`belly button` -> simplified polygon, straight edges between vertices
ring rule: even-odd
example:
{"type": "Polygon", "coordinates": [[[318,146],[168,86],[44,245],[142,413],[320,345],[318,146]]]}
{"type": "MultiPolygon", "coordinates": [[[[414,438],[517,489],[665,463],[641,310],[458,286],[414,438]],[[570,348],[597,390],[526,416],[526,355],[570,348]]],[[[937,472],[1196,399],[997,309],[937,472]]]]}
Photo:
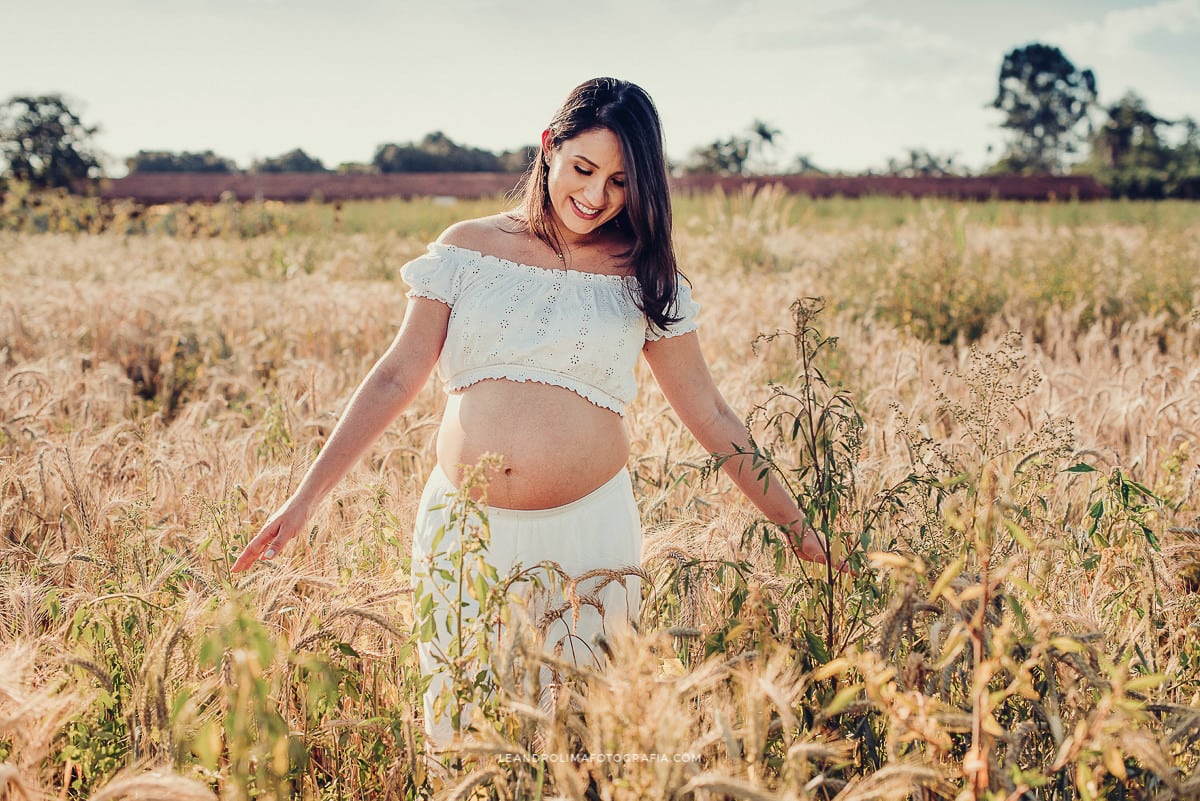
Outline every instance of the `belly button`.
{"type": "Polygon", "coordinates": [[[503,473],[504,471],[505,476],[509,476],[513,473],[513,469],[510,467],[505,467],[503,473]]]}

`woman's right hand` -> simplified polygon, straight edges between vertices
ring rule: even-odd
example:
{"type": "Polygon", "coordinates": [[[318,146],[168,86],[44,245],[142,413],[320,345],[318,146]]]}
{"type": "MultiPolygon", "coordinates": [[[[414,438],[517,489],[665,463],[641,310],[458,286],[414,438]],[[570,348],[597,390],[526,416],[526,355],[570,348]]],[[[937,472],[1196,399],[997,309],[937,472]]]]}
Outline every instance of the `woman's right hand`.
{"type": "Polygon", "coordinates": [[[232,566],[232,572],[244,571],[261,559],[268,560],[277,555],[285,545],[305,528],[311,513],[309,508],[292,499],[271,516],[258,533],[248,544],[232,566]]]}
{"type": "Polygon", "coordinates": [[[235,572],[246,570],[261,559],[270,559],[279,553],[284,545],[304,530],[314,507],[342,478],[367,449],[408,406],[425,385],[439,357],[446,334],[450,311],[448,304],[415,296],[409,302],[401,328],[392,344],[359,385],[330,436],[294,494],[266,523],[237,559],[231,569],[235,572]]]}

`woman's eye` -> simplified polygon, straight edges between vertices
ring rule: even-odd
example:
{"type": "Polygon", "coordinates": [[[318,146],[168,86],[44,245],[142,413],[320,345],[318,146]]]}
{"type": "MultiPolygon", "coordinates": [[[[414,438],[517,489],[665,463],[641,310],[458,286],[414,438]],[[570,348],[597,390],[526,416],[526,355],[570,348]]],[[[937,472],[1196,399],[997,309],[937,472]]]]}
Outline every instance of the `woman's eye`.
{"type": "Polygon", "coordinates": [[[580,175],[589,176],[593,173],[590,171],[578,166],[575,167],[576,172],[580,174],[580,175]]]}
{"type": "Polygon", "coordinates": [[[613,184],[619,188],[625,188],[625,181],[622,179],[613,179],[613,184]]]}

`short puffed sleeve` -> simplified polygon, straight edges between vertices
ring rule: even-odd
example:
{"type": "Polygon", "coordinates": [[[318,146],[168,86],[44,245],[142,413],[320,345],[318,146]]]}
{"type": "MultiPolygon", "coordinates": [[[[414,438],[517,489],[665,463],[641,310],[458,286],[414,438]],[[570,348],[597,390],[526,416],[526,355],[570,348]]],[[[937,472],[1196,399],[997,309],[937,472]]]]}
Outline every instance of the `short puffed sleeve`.
{"type": "Polygon", "coordinates": [[[458,296],[460,259],[456,258],[453,249],[433,242],[429,247],[426,253],[404,265],[400,271],[401,278],[410,288],[407,294],[408,298],[419,297],[431,299],[453,306],[458,296]]]}
{"type": "Polygon", "coordinates": [[[700,307],[698,303],[693,299],[690,286],[684,281],[680,280],[677,285],[676,298],[669,308],[669,316],[679,318],[677,322],[664,329],[647,319],[645,339],[649,341],[655,341],[665,337],[674,337],[694,331],[698,329],[698,323],[696,317],[700,307]]]}

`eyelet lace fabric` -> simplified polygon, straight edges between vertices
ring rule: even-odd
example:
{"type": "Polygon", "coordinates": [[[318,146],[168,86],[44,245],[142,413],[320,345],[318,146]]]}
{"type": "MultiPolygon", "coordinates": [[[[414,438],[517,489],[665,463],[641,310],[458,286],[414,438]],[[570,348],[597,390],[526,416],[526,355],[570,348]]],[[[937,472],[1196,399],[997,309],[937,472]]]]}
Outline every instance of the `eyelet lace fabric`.
{"type": "Polygon", "coordinates": [[[697,329],[696,314],[699,308],[685,282],[681,281],[671,315],[683,318],[666,330],[649,322],[634,302],[639,287],[635,278],[532,266],[448,244],[432,243],[425,254],[403,266],[400,277],[410,286],[409,297],[424,297],[451,306],[447,335],[437,368],[446,392],[459,391],[487,378],[539,382],[569,389],[596,405],[623,415],[625,406],[637,396],[634,370],[644,341],[684,334],[697,329]]]}

